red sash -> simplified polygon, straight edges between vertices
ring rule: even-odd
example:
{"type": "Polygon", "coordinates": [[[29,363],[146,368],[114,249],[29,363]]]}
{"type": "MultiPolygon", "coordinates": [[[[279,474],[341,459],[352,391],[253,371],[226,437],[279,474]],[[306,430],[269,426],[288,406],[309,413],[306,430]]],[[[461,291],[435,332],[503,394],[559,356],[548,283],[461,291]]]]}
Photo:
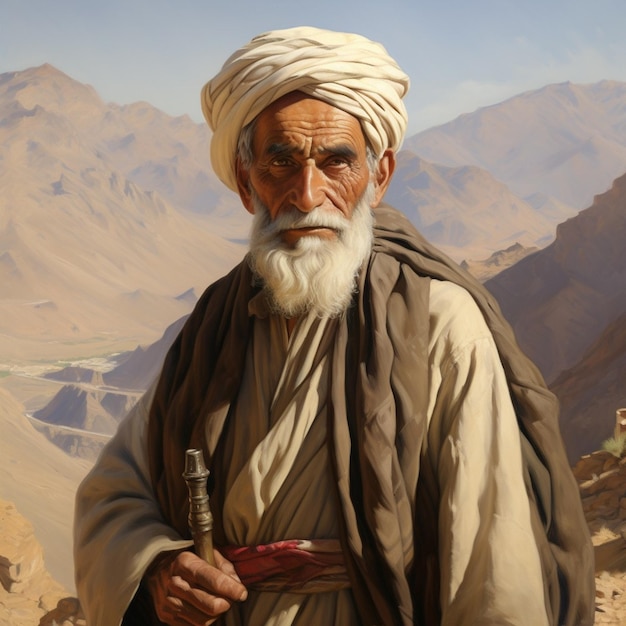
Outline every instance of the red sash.
{"type": "Polygon", "coordinates": [[[350,584],[339,540],[297,540],[293,539],[254,546],[219,546],[220,552],[233,563],[242,583],[249,589],[260,591],[307,593],[316,593],[347,588],[350,584]]]}

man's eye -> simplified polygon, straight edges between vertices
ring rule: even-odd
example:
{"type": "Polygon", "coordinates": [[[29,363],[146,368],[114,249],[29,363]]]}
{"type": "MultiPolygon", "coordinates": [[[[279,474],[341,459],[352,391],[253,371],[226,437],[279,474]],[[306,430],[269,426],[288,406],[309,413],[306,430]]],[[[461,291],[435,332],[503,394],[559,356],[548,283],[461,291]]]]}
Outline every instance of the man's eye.
{"type": "Polygon", "coordinates": [[[274,166],[281,167],[289,166],[291,164],[291,160],[287,158],[277,158],[273,160],[272,160],[271,164],[274,166]]]}
{"type": "Polygon", "coordinates": [[[333,157],[327,161],[326,165],[330,167],[342,167],[348,165],[348,161],[345,158],[341,157],[333,157]]]}

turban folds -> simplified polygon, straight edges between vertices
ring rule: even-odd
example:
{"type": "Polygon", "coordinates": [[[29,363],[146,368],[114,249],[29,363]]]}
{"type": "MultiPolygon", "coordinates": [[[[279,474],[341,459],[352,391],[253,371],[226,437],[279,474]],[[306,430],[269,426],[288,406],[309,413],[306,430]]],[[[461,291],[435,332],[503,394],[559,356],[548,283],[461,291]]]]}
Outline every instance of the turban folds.
{"type": "Polygon", "coordinates": [[[213,132],[211,147],[212,166],[219,178],[230,188],[237,191],[235,165],[238,139],[242,128],[273,102],[290,92],[300,91],[347,112],[357,118],[369,143],[379,157],[388,147],[396,150],[400,147],[406,130],[407,116],[402,98],[408,90],[409,79],[381,45],[357,34],[342,33],[309,27],[299,27],[269,32],[258,36],[230,57],[216,76],[203,87],[201,99],[203,114],[213,132]]]}

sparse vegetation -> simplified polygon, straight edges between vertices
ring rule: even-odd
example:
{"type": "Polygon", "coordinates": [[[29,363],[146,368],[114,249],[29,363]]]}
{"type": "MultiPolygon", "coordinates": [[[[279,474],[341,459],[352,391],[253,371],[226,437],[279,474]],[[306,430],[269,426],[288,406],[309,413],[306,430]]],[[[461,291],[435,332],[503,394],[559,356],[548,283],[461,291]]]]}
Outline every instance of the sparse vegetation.
{"type": "Polygon", "coordinates": [[[9,370],[0,370],[0,378],[3,378],[7,377],[11,375],[11,371],[9,370]]]}
{"type": "Polygon", "coordinates": [[[602,449],[606,451],[619,458],[620,458],[626,454],[626,433],[620,435],[617,437],[612,437],[602,442],[602,449]]]}

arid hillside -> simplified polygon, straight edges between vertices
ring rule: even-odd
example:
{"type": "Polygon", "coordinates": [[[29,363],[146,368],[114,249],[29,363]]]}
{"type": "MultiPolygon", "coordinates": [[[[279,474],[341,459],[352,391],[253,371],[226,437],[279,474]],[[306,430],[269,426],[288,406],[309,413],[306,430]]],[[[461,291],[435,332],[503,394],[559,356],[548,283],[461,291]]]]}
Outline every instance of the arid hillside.
{"type": "Polygon", "coordinates": [[[482,259],[517,244],[527,247],[537,246],[543,247],[552,241],[558,223],[575,213],[571,208],[562,215],[547,217],[533,208],[530,204],[514,194],[507,186],[493,177],[487,170],[474,166],[448,167],[427,162],[411,151],[403,150],[398,155],[397,168],[385,198],[388,203],[401,209],[424,236],[457,261],[482,259]]]}
{"type": "Polygon", "coordinates": [[[614,435],[616,409],[626,408],[626,313],[623,314],[610,324],[575,366],[561,373],[552,385],[552,389],[559,398],[561,406],[561,428],[571,463],[583,455],[600,448],[603,441],[614,435]]]}
{"type": "Polygon", "coordinates": [[[626,82],[606,81],[585,85],[566,83],[550,85],[518,95],[503,102],[463,115],[448,123],[424,131],[408,139],[404,146],[430,161],[453,167],[474,165],[485,169],[537,209],[547,214],[557,209],[560,202],[580,210],[590,205],[595,194],[610,187],[612,181],[626,171],[626,125],[623,120],[626,107],[626,82]]]}
{"type": "MultiPolygon", "coordinates": [[[[71,358],[128,350],[155,340],[166,326],[189,311],[191,304],[183,295],[192,290],[197,293],[242,257],[250,220],[236,196],[217,180],[209,164],[209,130],[185,116],[173,118],[142,102],[123,106],[103,102],[93,87],[79,83],[48,64],[0,76],[0,330],[4,338],[0,353],[0,366],[33,360],[71,358]]],[[[438,167],[408,152],[401,156],[399,170],[389,197],[455,259],[481,260],[513,244],[544,245],[552,239],[556,222],[573,212],[572,207],[552,202],[553,213],[547,217],[479,167],[438,167]]]]}
{"type": "Polygon", "coordinates": [[[171,119],[148,105],[120,106],[103,104],[93,89],[72,80],[48,65],[33,70],[0,76],[0,303],[1,363],[92,354],[135,348],[138,343],[155,340],[167,324],[189,311],[191,303],[181,296],[192,289],[197,293],[244,255],[243,245],[229,241],[219,228],[221,205],[215,200],[215,218],[192,212],[202,194],[191,182],[207,179],[206,187],[216,184],[208,169],[207,132],[186,118],[171,119]],[[145,171],[150,164],[158,170],[170,164],[169,176],[149,178],[145,171]],[[195,163],[204,159],[204,169],[195,163]]]}
{"type": "Polygon", "coordinates": [[[616,179],[609,191],[596,196],[592,205],[558,227],[556,239],[550,246],[526,258],[485,283],[499,301],[505,315],[512,325],[523,348],[539,366],[548,381],[552,381],[565,369],[573,367],[610,324],[626,311],[626,256],[623,251],[626,234],[626,175],[616,179]]]}
{"type": "Polygon", "coordinates": [[[0,388],[0,499],[14,503],[21,514],[25,516],[33,526],[36,539],[43,545],[47,567],[54,578],[70,591],[74,588],[72,561],[70,557],[75,490],[91,465],[89,462],[69,456],[34,429],[24,414],[24,407],[5,391],[0,388]]]}

